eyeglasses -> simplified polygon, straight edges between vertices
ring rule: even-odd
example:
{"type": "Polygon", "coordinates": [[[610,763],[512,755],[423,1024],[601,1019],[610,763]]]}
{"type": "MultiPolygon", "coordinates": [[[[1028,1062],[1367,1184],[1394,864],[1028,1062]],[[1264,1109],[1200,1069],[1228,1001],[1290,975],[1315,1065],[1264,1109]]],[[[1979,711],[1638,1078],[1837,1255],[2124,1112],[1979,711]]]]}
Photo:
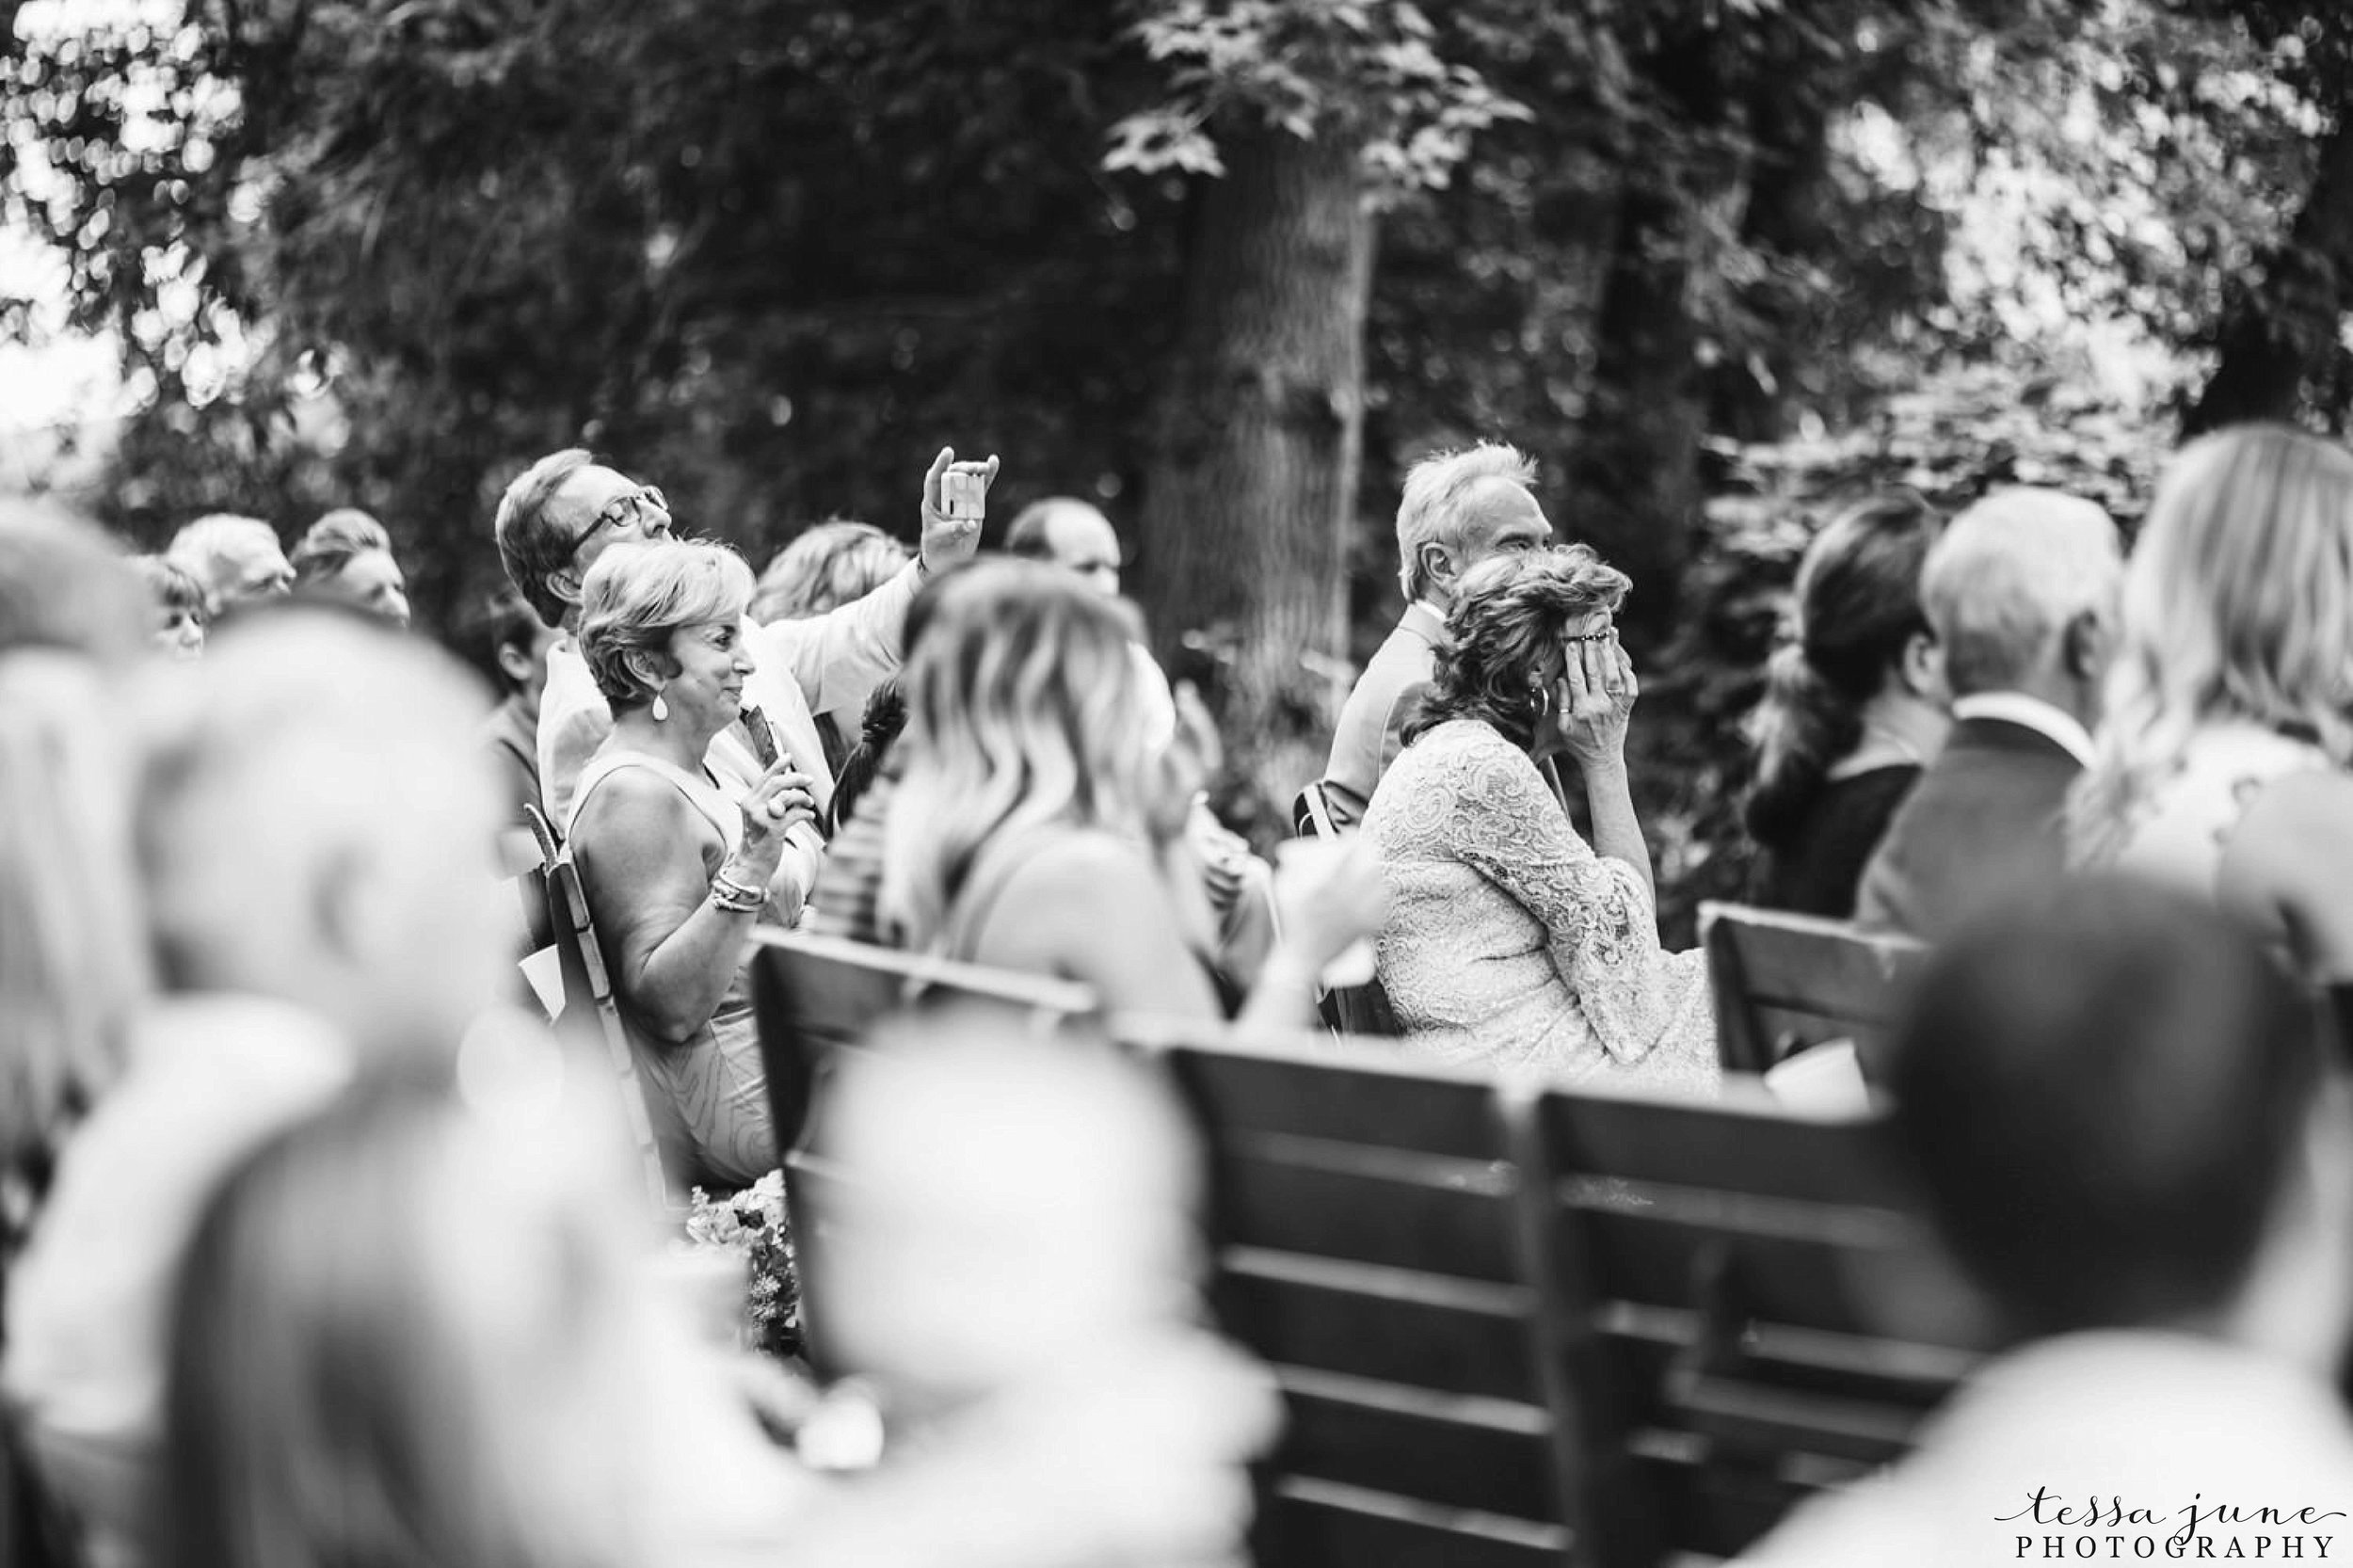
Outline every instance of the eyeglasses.
{"type": "Polygon", "coordinates": [[[663,492],[657,487],[646,486],[617,498],[598,513],[594,519],[570,540],[570,550],[576,552],[579,545],[606,526],[618,523],[623,518],[641,519],[648,508],[660,512],[668,519],[669,509],[663,492]]]}

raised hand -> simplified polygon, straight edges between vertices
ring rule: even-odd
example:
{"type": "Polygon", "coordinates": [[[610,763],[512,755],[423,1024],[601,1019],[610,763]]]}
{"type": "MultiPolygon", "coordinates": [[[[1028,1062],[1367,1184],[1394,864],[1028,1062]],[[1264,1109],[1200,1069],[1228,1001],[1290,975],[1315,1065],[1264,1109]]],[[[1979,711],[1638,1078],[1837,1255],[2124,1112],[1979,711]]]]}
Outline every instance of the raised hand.
{"type": "Polygon", "coordinates": [[[985,496],[999,472],[1000,460],[993,455],[984,462],[957,462],[952,447],[943,447],[925,474],[921,507],[922,526],[920,552],[925,570],[936,571],[970,559],[978,550],[985,507],[985,496]],[[948,490],[960,486],[970,504],[969,515],[950,516],[948,490]],[[952,473],[960,477],[952,483],[952,473]]]}

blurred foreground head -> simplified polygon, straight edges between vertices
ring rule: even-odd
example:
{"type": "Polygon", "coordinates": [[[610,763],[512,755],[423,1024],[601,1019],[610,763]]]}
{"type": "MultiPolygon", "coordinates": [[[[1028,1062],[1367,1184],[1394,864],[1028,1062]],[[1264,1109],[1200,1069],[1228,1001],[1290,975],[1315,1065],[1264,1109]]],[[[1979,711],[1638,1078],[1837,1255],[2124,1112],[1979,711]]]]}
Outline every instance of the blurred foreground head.
{"type": "Polygon", "coordinates": [[[145,994],[145,966],[129,847],[129,742],[114,722],[116,680],[146,646],[149,613],[137,576],[94,527],[45,505],[0,502],[0,1239],[8,1232],[10,1178],[38,1176],[66,1128],[120,1073],[128,1019],[145,994]]]}
{"type": "Polygon", "coordinates": [[[592,1145],[560,1116],[534,1127],[485,1116],[448,1097],[378,1082],[264,1144],[215,1193],[187,1250],[171,1332],[165,1448],[168,1562],[185,1568],[311,1568],[328,1563],[478,1568],[528,1564],[616,1568],[650,1561],[644,1501],[675,1469],[660,1453],[672,1444],[692,1452],[694,1435],[653,1401],[680,1393],[646,1357],[660,1347],[647,1277],[633,1271],[627,1202],[590,1169],[592,1145]]]}
{"type": "Polygon", "coordinates": [[[2347,1206],[2353,1184],[2341,1096],[2330,1087],[2313,1009],[2265,946],[2209,906],[2129,880],[2092,879],[1993,912],[1958,934],[1925,974],[1889,1073],[1903,1143],[1916,1156],[1935,1217],[1956,1254],[2025,1332],[2039,1336],[2098,1328],[2165,1327],[2269,1341],[2274,1349],[2326,1358],[2340,1339],[2346,1310],[2347,1206]]]}
{"type": "Polygon", "coordinates": [[[343,614],[292,610],[232,629],[200,664],[155,671],[141,710],[151,744],[138,789],[137,846],[151,903],[153,946],[168,990],[253,992],[306,1004],[364,1048],[453,1045],[469,1021],[501,994],[501,921],[486,869],[499,814],[494,780],[472,738],[483,699],[468,675],[438,651],[343,614]]]}
{"type": "Polygon", "coordinates": [[[1196,1152],[1178,1109],[1149,1073],[1099,1042],[1035,1037],[994,1012],[952,1012],[903,1025],[876,1049],[845,1061],[823,1110],[823,1147],[845,1177],[832,1198],[823,1260],[810,1269],[814,1318],[839,1337],[828,1349],[907,1395],[948,1402],[1019,1383],[1191,1317],[1196,1152]]]}

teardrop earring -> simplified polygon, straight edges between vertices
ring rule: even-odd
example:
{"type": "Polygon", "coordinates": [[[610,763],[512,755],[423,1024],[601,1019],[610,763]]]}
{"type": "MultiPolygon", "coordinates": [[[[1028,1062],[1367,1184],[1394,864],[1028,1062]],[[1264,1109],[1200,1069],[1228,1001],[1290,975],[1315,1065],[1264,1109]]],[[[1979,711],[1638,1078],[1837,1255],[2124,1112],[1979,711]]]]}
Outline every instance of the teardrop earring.
{"type": "Polygon", "coordinates": [[[650,707],[650,717],[657,723],[665,722],[669,716],[669,708],[663,694],[658,692],[654,695],[650,707]]]}

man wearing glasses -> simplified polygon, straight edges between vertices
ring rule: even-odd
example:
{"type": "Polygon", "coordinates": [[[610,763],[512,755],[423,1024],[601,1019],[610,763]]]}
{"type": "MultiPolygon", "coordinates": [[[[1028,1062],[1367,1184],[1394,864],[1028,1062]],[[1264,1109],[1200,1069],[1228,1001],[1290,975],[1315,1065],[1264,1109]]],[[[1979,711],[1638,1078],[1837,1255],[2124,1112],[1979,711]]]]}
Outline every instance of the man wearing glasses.
{"type": "MultiPolygon", "coordinates": [[[[661,491],[593,461],[585,450],[568,449],[542,458],[509,485],[496,514],[496,537],[508,578],[543,621],[566,634],[549,654],[537,731],[541,791],[551,821],[564,822],[583,766],[611,730],[608,706],[574,645],[582,583],[597,558],[615,544],[669,537],[674,520],[661,491]]],[[[941,485],[952,470],[970,475],[972,487],[984,491],[998,471],[998,461],[955,463],[952,449],[942,449],[924,478],[921,506],[922,527],[919,559],[870,594],[821,616],[746,628],[758,664],[744,692],[746,704],[763,714],[777,745],[809,779],[821,819],[833,792],[813,714],[841,709],[899,668],[905,611],[922,576],[969,559],[979,546],[980,519],[947,516],[941,485]]],[[[715,738],[706,760],[722,788],[735,793],[761,776],[758,740],[738,724],[715,738]]],[[[854,732],[860,715],[852,712],[847,725],[854,732]]]]}

